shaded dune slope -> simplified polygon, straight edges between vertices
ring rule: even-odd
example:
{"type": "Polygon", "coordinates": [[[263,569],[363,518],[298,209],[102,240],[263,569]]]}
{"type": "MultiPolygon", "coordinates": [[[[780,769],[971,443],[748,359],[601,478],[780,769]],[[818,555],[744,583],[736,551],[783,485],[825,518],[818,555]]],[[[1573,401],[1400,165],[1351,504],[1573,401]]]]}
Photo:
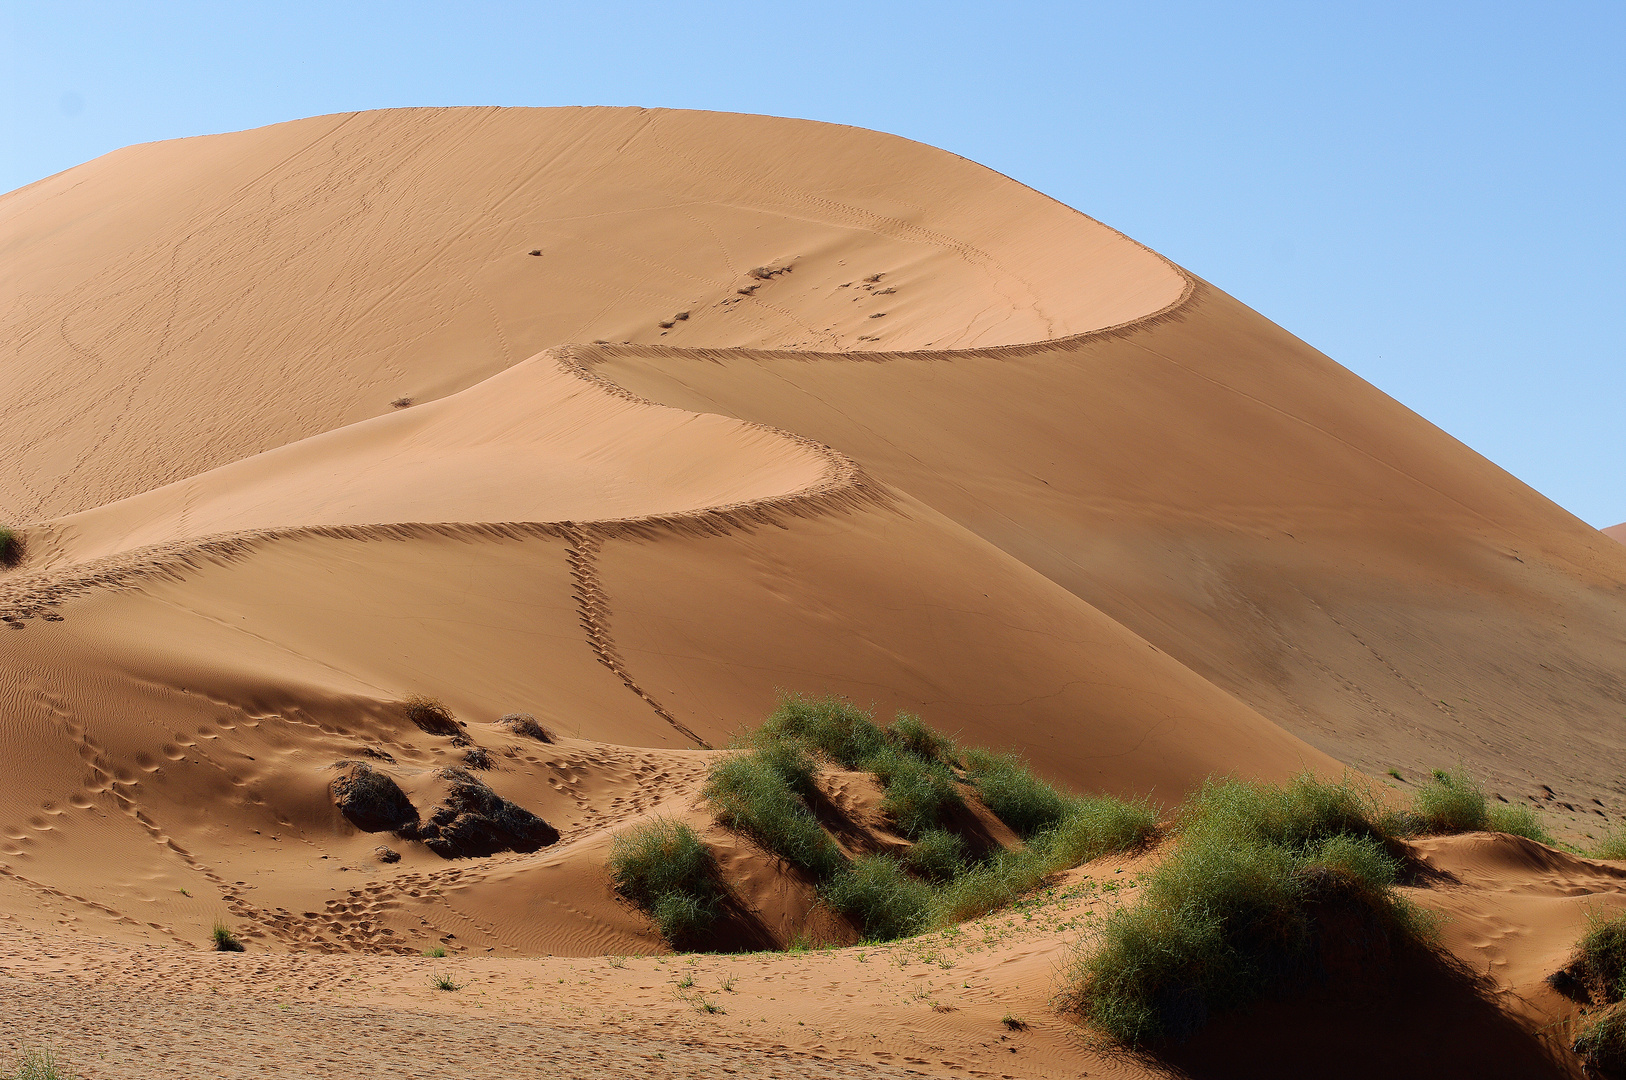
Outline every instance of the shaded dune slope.
{"type": "Polygon", "coordinates": [[[954,156],[872,132],[764,118],[626,110],[413,110],[338,117],[123,151],[0,198],[16,314],[9,319],[0,507],[26,527],[27,562],[0,579],[6,682],[0,686],[0,887],[13,911],[115,935],[196,941],[223,905],[263,945],[295,949],[409,948],[443,936],[503,951],[579,953],[649,947],[647,925],[611,897],[601,871],[610,828],[654,811],[693,814],[708,751],[793,688],[915,710],[970,742],[1022,749],[1045,774],[1078,788],[1174,798],[1207,775],[1470,762],[1518,796],[1542,782],[1613,817],[1622,791],[1600,763],[1626,691],[1626,553],[1252,312],[1103,226],[954,156]],[[545,850],[452,865],[410,844],[391,867],[331,803],[332,764],[370,753],[424,800],[468,748],[406,723],[396,702],[415,692],[442,698],[498,764],[484,781],[564,834],[545,850]],[[556,741],[530,744],[489,724],[513,709],[535,714],[556,741]]]}

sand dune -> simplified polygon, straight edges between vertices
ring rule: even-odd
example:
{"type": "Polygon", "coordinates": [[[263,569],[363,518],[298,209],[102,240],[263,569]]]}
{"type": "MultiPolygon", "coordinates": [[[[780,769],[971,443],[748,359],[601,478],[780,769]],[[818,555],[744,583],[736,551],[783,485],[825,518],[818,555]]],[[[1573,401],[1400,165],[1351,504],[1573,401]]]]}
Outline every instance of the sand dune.
{"type": "MultiPolygon", "coordinates": [[[[963,159],[891,136],[795,120],[629,109],[442,109],[341,115],[121,151],[0,198],[6,296],[0,521],[19,524],[27,558],[0,576],[0,907],[13,927],[151,946],[194,945],[225,915],[259,952],[413,952],[442,941],[459,957],[658,951],[646,919],[616,901],[602,869],[613,830],[655,812],[709,824],[698,790],[716,748],[792,689],[910,710],[972,743],[1015,748],[1067,787],[1175,800],[1211,774],[1400,773],[1464,764],[1508,800],[1533,800],[1575,841],[1620,822],[1620,703],[1626,700],[1626,551],[1229,296],[1110,229],[963,159]],[[542,850],[456,860],[356,828],[333,805],[336,762],[372,761],[423,806],[445,795],[445,770],[484,750],[496,765],[481,781],[562,834],[542,850]],[[413,727],[399,704],[413,694],[439,698],[464,725],[454,735],[413,727]],[[530,740],[492,722],[516,710],[535,716],[554,741],[530,740]]],[[[1618,893],[1615,870],[1488,840],[1426,847],[1473,893],[1429,896],[1464,920],[1451,945],[1525,1000],[1581,912],[1497,897],[1551,880],[1578,897],[1618,893]],[[1498,953],[1497,921],[1514,920],[1532,943],[1498,953]]],[[[753,853],[712,836],[778,935],[806,913],[753,853]]],[[[1029,958],[1006,972],[1036,1001],[1049,983],[1029,958]]]]}
{"type": "Polygon", "coordinates": [[[1601,531],[1605,534],[1626,544],[1626,523],[1623,524],[1605,528],[1601,531]]]}

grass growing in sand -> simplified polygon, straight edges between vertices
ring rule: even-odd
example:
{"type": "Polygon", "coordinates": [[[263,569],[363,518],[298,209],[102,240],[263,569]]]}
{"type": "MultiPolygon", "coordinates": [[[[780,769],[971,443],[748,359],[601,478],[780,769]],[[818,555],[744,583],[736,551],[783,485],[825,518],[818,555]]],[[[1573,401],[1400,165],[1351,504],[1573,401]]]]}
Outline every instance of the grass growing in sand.
{"type": "Polygon", "coordinates": [[[1610,918],[1592,917],[1587,931],[1577,944],[1575,953],[1564,968],[1549,978],[1549,983],[1569,997],[1602,1007],[1583,1015],[1578,1022],[1573,1048],[1585,1060],[1591,1071],[1603,1075],[1617,1075],[1626,1070],[1626,912],[1610,918]]]}
{"type": "Polygon", "coordinates": [[[0,526],[0,567],[11,568],[17,566],[21,561],[23,552],[22,542],[16,531],[8,527],[0,526]]]}
{"type": "Polygon", "coordinates": [[[433,987],[438,990],[451,992],[462,989],[462,984],[455,982],[451,975],[443,973],[432,976],[431,980],[433,987]]]}
{"type": "Polygon", "coordinates": [[[0,1073],[0,1080],[73,1080],[74,1076],[58,1058],[54,1049],[46,1048],[25,1048],[20,1054],[15,1069],[9,1072],[0,1073]]]}
{"type": "Polygon", "coordinates": [[[1079,1010],[1110,1036],[1132,1045],[1187,1037],[1205,1024],[1211,1012],[1236,1007],[1307,980],[1316,969],[1335,923],[1346,936],[1350,925],[1358,926],[1363,952],[1417,943],[1432,934],[1432,921],[1392,889],[1401,866],[1389,849],[1398,820],[1353,779],[1330,783],[1305,774],[1282,786],[1234,781],[1210,782],[1183,808],[1176,826],[1176,848],[1143,885],[1138,902],[1115,911],[1088,937],[1074,972],[1073,1001],[1079,1010]]]}
{"type": "Polygon", "coordinates": [[[664,936],[674,943],[686,942],[710,927],[721,914],[722,895],[714,856],[688,824],[657,818],[616,835],[611,849],[610,873],[617,891],[653,918],[664,936]]]}
{"type": "Polygon", "coordinates": [[[220,952],[244,952],[244,945],[224,922],[217,922],[213,926],[211,936],[214,949],[220,952]]]}
{"type": "Polygon", "coordinates": [[[1409,831],[1424,833],[1451,833],[1486,830],[1508,833],[1551,845],[1556,843],[1535,810],[1524,805],[1492,803],[1478,784],[1462,771],[1435,770],[1428,782],[1415,793],[1409,831]]]}
{"type": "MultiPolygon", "coordinates": [[[[786,697],[758,731],[735,742],[734,751],[712,767],[704,792],[722,824],[747,835],[816,882],[822,903],[855,925],[868,941],[892,940],[995,910],[1036,888],[1052,873],[1143,842],[1155,832],[1156,814],[1149,804],[1066,795],[1034,777],[1019,757],[962,749],[911,714],[901,713],[884,729],[868,713],[839,698],[786,697]],[[900,853],[865,855],[850,859],[820,823],[815,808],[821,797],[814,782],[822,763],[873,773],[882,790],[881,809],[897,833],[911,842],[900,853]],[[1020,850],[997,849],[978,858],[949,824],[965,814],[966,791],[975,791],[992,811],[1026,841],[1020,850]]],[[[636,829],[619,838],[610,869],[621,892],[661,920],[654,906],[623,881],[636,844],[654,842],[636,829]]]]}
{"type": "Polygon", "coordinates": [[[1607,833],[1591,853],[1591,857],[1609,860],[1626,860],[1626,825],[1607,833]]]}

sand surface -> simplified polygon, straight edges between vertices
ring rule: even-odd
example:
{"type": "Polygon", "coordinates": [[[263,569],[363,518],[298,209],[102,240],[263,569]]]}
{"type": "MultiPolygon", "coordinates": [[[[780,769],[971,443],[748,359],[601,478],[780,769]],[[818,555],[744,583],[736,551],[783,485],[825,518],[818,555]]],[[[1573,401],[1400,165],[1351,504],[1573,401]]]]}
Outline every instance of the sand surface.
{"type": "MultiPolygon", "coordinates": [[[[795,984],[761,1021],[785,1032],[758,1040],[742,1006],[714,1016],[670,996],[663,959],[602,960],[664,950],[645,919],[615,899],[602,868],[614,830],[660,812],[712,829],[698,790],[715,751],[791,689],[914,711],[969,743],[1015,748],[1067,787],[1175,801],[1206,777],[1361,769],[1402,791],[1431,768],[1466,766],[1503,799],[1539,804],[1558,833],[1583,846],[1626,816],[1621,718],[1626,696],[1626,550],[1228,296],[1109,228],[962,158],[887,135],[796,120],[638,109],[431,109],[318,117],[254,131],[131,147],[1,197],[0,522],[19,526],[26,556],[0,587],[0,902],[10,978],[28,980],[7,1021],[34,1039],[75,1009],[107,1020],[72,1032],[107,1076],[180,1075],[191,1030],[289,1031],[322,1062],[376,1054],[381,1076],[413,1067],[392,1045],[431,1036],[464,1076],[535,1063],[573,1075],[611,1075],[642,1048],[664,1046],[672,1076],[759,1060],[764,1075],[807,1075],[816,1054],[853,1069],[1134,1076],[1194,1065],[1099,1053],[1046,1004],[1077,931],[1060,924],[969,964],[998,991],[916,1019],[908,965],[862,967],[854,951],[694,962],[708,978],[752,963],[795,984]],[[497,765],[480,779],[561,832],[542,850],[452,861],[402,841],[391,863],[332,804],[336,762],[378,761],[420,805],[477,749],[497,765]],[[495,1002],[427,991],[423,948],[438,944],[495,1002]],[[413,693],[441,699],[464,726],[456,739],[414,728],[398,704],[413,693]],[[246,958],[198,951],[218,918],[241,930],[246,958]],[[554,741],[522,738],[492,722],[516,710],[535,716],[554,741]],[[145,1002],[170,1017],[134,1057],[145,1002]],[[1020,1039],[997,1023],[1012,1001],[1036,1022],[1020,1039]],[[590,1038],[566,1007],[603,1011],[604,1038],[590,1038]],[[358,1009],[395,1034],[353,1042],[358,1009]],[[837,991],[885,970],[871,1000],[837,991]],[[587,989],[524,996],[550,979],[587,989]]],[[[1426,899],[1455,913],[1450,949],[1510,998],[1456,1017],[1456,1046],[1505,1021],[1512,1062],[1564,1007],[1535,989],[1599,896],[1616,894],[1614,868],[1467,839],[1435,842],[1459,883],[1426,899]]],[[[710,831],[779,945],[806,912],[738,841],[710,831]]],[[[1202,1075],[1227,1075],[1225,1032],[1203,1042],[1202,1075]]]]}

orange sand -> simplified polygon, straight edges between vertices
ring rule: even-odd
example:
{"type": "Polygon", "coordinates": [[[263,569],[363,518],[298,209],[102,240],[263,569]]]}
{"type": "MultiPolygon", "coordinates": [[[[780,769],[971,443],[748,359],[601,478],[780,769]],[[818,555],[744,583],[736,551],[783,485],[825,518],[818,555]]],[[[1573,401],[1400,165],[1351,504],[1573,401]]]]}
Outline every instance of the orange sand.
{"type": "MultiPolygon", "coordinates": [[[[471,997],[423,992],[424,960],[404,957],[440,940],[511,1014],[569,1029],[599,1009],[637,1044],[658,1022],[713,1045],[1001,1075],[1138,1075],[1164,1066],[1100,1055],[1045,1006],[1075,933],[1057,927],[955,962],[984,996],[917,1019],[903,968],[860,968],[854,953],[695,961],[701,972],[778,971],[786,992],[702,1023],[656,976],[660,961],[539,960],[660,951],[647,922],[613,897],[602,867],[612,831],[656,811],[707,823],[697,792],[713,750],[790,688],[913,710],[968,742],[1017,748],[1068,787],[1176,799],[1206,777],[1466,766],[1506,799],[1535,801],[1578,844],[1621,821],[1619,709],[1626,698],[1626,550],[1223,293],[1101,224],[961,158],[887,135],[795,120],[633,109],[436,109],[354,114],[125,149],[0,198],[7,359],[0,403],[0,522],[20,524],[27,555],[0,588],[0,905],[18,960],[4,970],[87,1008],[91,991],[251,995],[261,1008],[310,972],[308,1004],[475,1016],[471,997]],[[500,766],[483,779],[564,833],[540,852],[449,862],[412,843],[389,865],[331,804],[332,764],[372,748],[415,793],[464,751],[403,721],[396,702],[415,692],[443,699],[500,766]],[[195,953],[218,917],[245,933],[249,959],[195,953]],[[550,746],[490,726],[507,711],[527,711],[560,737],[550,746]],[[1044,1020],[1012,1047],[996,1014],[1014,1006],[1044,1020]],[[527,997],[522,986],[587,974],[587,990],[527,997]],[[756,1008],[779,1034],[761,1040],[741,1026],[756,1008]],[[786,1028],[804,1013],[820,1018],[817,1040],[786,1028]]],[[[1533,1028],[1563,1011],[1537,985],[1584,921],[1585,896],[1616,897],[1619,871],[1506,840],[1458,838],[1428,848],[1463,882],[1418,898],[1454,913],[1448,946],[1515,999],[1491,1007],[1521,1063],[1533,1028]]],[[[1457,1045],[1490,1023],[1470,1010],[1444,1021],[1457,1045]]],[[[1229,1054],[1224,1025],[1200,1043],[1213,1076],[1229,1054]]],[[[768,874],[750,900],[791,919],[768,874]]]]}

